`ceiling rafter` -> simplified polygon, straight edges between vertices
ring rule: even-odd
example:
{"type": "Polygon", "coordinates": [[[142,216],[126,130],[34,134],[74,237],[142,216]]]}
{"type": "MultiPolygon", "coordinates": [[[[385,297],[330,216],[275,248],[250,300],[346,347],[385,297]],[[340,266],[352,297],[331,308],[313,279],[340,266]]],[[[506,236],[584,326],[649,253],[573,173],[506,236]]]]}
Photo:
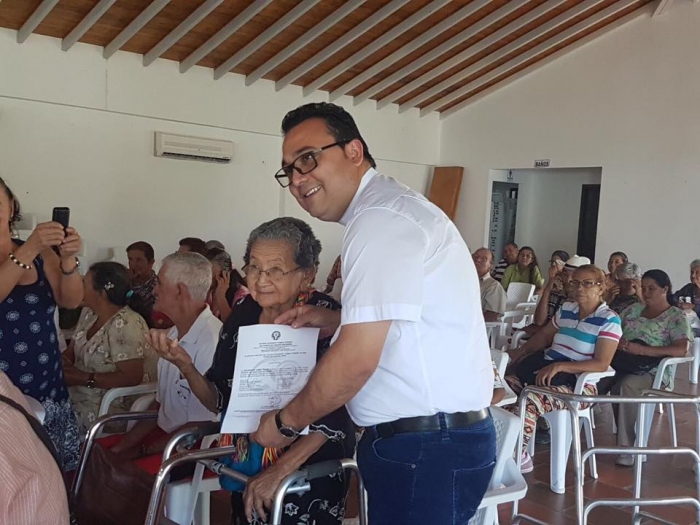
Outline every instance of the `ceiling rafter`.
{"type": "Polygon", "coordinates": [[[78,24],[62,41],[61,46],[63,51],[68,51],[74,44],[78,42],[81,37],[97,22],[116,1],[117,0],[100,0],[93,8],[78,24]]]}
{"type": "Polygon", "coordinates": [[[346,2],[339,8],[321,21],[278,53],[261,65],[254,71],[250,74],[246,76],[245,84],[249,86],[256,82],[318,37],[343,19],[358,7],[362,5],[367,0],[351,0],[346,2]]]}
{"type": "Polygon", "coordinates": [[[459,45],[467,41],[486,28],[520,8],[527,4],[527,0],[514,0],[478,21],[434,49],[426,53],[383,80],[369,88],[355,97],[355,105],[363,102],[372,96],[391,86],[459,45]]]}
{"type": "Polygon", "coordinates": [[[424,20],[437,12],[452,0],[433,0],[424,7],[382,35],[367,46],[359,50],[324,74],[303,88],[303,95],[307,96],[345,72],[352,67],[382,48],[407,31],[411,29],[424,20]]]}
{"type": "Polygon", "coordinates": [[[213,51],[226,40],[269,5],[274,0],[258,0],[241,12],[221,29],[195,50],[180,63],[179,69],[181,73],[184,73],[213,51]]]}
{"type": "Polygon", "coordinates": [[[170,0],[155,0],[147,7],[103,49],[103,58],[108,59],[112,56],[119,50],[165,7],[170,3],[170,0]]]}
{"type": "Polygon", "coordinates": [[[217,80],[221,78],[253,53],[262,47],[278,34],[286,29],[302,16],[316,5],[321,0],[303,0],[286,14],[242,49],[228,59],[214,71],[214,78],[217,80]]]}
{"type": "Polygon", "coordinates": [[[627,23],[643,16],[651,16],[653,12],[652,4],[647,4],[620,18],[606,25],[594,32],[553,53],[542,60],[530,65],[473,96],[450,107],[440,113],[440,118],[444,119],[475,103],[483,98],[532,73],[558,59],[570,52],[587,44],[599,37],[622,26],[627,23]]]}
{"type": "Polygon", "coordinates": [[[568,22],[599,4],[605,0],[586,0],[572,8],[567,10],[554,18],[523,35],[512,42],[485,57],[434,86],[422,92],[399,106],[400,113],[417,106],[443,91],[451,87],[511,53],[535,40],[545,34],[568,22]]]}
{"type": "Polygon", "coordinates": [[[29,36],[41,23],[48,15],[58,2],[60,0],[43,0],[41,4],[37,7],[27,20],[18,31],[17,36],[17,43],[24,43],[29,36]]]}
{"type": "Polygon", "coordinates": [[[420,110],[421,116],[425,116],[437,108],[443,107],[456,100],[505,73],[527,62],[540,54],[588,29],[602,21],[611,17],[637,3],[639,0],[620,0],[569,28],[557,34],[522,54],[517,56],[486,74],[481,76],[420,110]]]}
{"type": "Polygon", "coordinates": [[[393,0],[389,3],[349,31],[323,50],[319,52],[279,80],[275,84],[276,91],[279,91],[310,71],[340,50],[351,43],[409,2],[411,0],[393,0]]]}
{"type": "Polygon", "coordinates": [[[144,55],[143,62],[144,66],[148,66],[169,49],[220,5],[224,0],[207,0],[202,4],[173,30],[144,55]]]}
{"type": "Polygon", "coordinates": [[[354,77],[330,93],[330,100],[333,101],[349,92],[353,89],[371,78],[375,75],[383,71],[409,54],[418,49],[455,25],[487,5],[491,0],[474,0],[464,7],[415,39],[409,42],[360,74],[354,77]]]}

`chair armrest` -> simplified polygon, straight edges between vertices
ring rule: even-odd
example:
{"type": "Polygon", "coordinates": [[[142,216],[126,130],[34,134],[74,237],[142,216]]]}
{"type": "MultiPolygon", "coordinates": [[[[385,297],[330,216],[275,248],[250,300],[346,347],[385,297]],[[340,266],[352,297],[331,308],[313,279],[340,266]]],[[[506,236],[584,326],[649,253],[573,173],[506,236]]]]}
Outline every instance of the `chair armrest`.
{"type": "Polygon", "coordinates": [[[98,415],[98,417],[107,414],[110,406],[115,400],[124,397],[130,396],[156,393],[157,389],[157,382],[152,382],[133,386],[125,387],[120,387],[111,389],[106,392],[102,399],[98,415]]]}
{"type": "Polygon", "coordinates": [[[596,384],[601,379],[605,377],[610,377],[615,375],[615,370],[609,366],[607,370],[603,372],[587,372],[579,374],[578,377],[574,392],[576,394],[581,394],[585,385],[588,384],[596,384]]]}
{"type": "Polygon", "coordinates": [[[675,367],[679,364],[693,361],[693,356],[685,356],[683,357],[669,357],[662,359],[657,368],[657,370],[652,387],[654,389],[660,389],[662,385],[663,378],[666,368],[671,366],[675,367]]]}
{"type": "Polygon", "coordinates": [[[536,308],[537,306],[537,302],[520,302],[522,303],[518,303],[515,307],[515,310],[526,310],[532,308],[536,308]]]}

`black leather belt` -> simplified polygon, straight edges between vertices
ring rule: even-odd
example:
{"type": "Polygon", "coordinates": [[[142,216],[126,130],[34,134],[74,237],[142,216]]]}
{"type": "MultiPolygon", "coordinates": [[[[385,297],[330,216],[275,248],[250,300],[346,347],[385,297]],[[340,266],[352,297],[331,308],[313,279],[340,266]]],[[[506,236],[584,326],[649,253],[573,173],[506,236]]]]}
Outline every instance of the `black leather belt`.
{"type": "MultiPolygon", "coordinates": [[[[389,438],[396,434],[418,432],[437,432],[441,430],[440,418],[441,414],[434,415],[400,419],[395,421],[376,425],[375,429],[379,438],[389,438]]],[[[490,413],[488,409],[461,413],[443,414],[445,422],[445,429],[462,429],[481,421],[489,417],[490,413]]]]}

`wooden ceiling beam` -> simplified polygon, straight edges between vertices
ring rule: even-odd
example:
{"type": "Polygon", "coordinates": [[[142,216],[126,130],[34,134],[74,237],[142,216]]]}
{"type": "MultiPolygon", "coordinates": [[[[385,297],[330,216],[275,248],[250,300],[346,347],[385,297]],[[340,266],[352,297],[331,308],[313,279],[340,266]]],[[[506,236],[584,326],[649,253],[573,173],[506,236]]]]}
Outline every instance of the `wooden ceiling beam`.
{"type": "Polygon", "coordinates": [[[355,65],[392,42],[394,40],[440,10],[452,0],[433,0],[415,13],[404,20],[365,47],[354,53],[349,57],[338,64],[303,88],[303,95],[307,96],[327,84],[340,75],[346,72],[355,65]]]}
{"type": "Polygon", "coordinates": [[[234,33],[253,18],[261,11],[274,1],[272,0],[257,0],[240,13],[225,26],[194,51],[181,62],[179,68],[180,72],[184,73],[213,51],[226,40],[231,37],[234,33]]]}
{"type": "Polygon", "coordinates": [[[463,109],[473,104],[508,85],[540,69],[571,52],[591,42],[609,32],[622,26],[631,21],[643,16],[651,16],[653,12],[652,4],[646,4],[640,8],[606,25],[585,37],[578,40],[541,60],[534,63],[471,97],[451,107],[440,113],[440,120],[444,119],[459,112],[463,109]]]}
{"type": "Polygon", "coordinates": [[[240,50],[215,69],[213,78],[217,81],[256,51],[268,43],[273,38],[293,24],[297,20],[318,4],[320,0],[304,0],[299,3],[291,10],[242,49],[240,50]]]}
{"type": "Polygon", "coordinates": [[[321,35],[338,23],[363,4],[367,0],[351,0],[345,2],[342,6],[328,16],[267,61],[246,77],[245,83],[248,87],[260,79],[321,35]]]}
{"type": "MultiPolygon", "coordinates": [[[[465,29],[456,35],[434,49],[426,53],[383,80],[356,96],[354,100],[356,105],[366,100],[376,94],[393,85],[407,76],[471,38],[494,23],[526,5],[527,0],[513,0],[465,29]]],[[[388,101],[380,107],[388,105],[388,101]]]]}
{"type": "Polygon", "coordinates": [[[68,51],[107,11],[117,0],[100,0],[67,36],[62,39],[61,45],[62,51],[68,51]]]}
{"type": "Polygon", "coordinates": [[[355,40],[374,27],[393,13],[408,3],[411,0],[393,0],[368,18],[321,51],[308,59],[302,64],[286,75],[275,83],[275,90],[279,91],[304,75],[355,40]]]}
{"type": "Polygon", "coordinates": [[[43,0],[18,31],[17,36],[17,43],[24,43],[26,40],[40,24],[57,4],[59,0],[43,0]]]}
{"type": "Polygon", "coordinates": [[[103,55],[103,59],[108,59],[112,56],[133,37],[166,6],[170,3],[170,0],[155,0],[147,7],[125,28],[104,48],[103,55]]]}
{"type": "Polygon", "coordinates": [[[148,66],[169,49],[220,5],[224,0],[207,0],[202,4],[173,30],[160,41],[149,51],[144,55],[143,62],[144,66],[148,66]]]}
{"type": "Polygon", "coordinates": [[[611,17],[635,4],[639,0],[619,0],[613,4],[550,38],[540,44],[480,77],[452,92],[426,107],[421,109],[420,116],[425,116],[437,108],[441,108],[479,88],[494,79],[512,70],[574,36],[586,30],[604,20],[611,17]]]}
{"type": "Polygon", "coordinates": [[[349,92],[382,71],[384,71],[392,65],[446,31],[452,27],[490,3],[490,0],[475,0],[462,8],[458,11],[415,39],[406,44],[382,60],[348,81],[339,87],[330,94],[330,100],[333,101],[349,92]]]}
{"type": "Polygon", "coordinates": [[[536,28],[466,68],[456,73],[443,81],[412,98],[399,106],[399,114],[420,105],[420,104],[478,72],[484,68],[537,39],[546,33],[552,31],[599,4],[605,0],[586,0],[571,9],[564,12],[542,25],[536,28]]]}

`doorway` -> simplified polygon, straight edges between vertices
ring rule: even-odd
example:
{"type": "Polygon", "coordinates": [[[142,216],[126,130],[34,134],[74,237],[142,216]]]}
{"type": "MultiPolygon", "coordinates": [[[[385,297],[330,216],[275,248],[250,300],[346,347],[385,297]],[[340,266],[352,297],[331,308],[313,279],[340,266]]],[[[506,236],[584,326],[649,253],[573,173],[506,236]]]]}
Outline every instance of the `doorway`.
{"type": "Polygon", "coordinates": [[[517,214],[517,207],[519,184],[506,182],[493,182],[489,231],[488,248],[495,254],[501,254],[505,245],[511,243],[515,242],[515,237],[517,214]]]}
{"type": "Polygon", "coordinates": [[[579,223],[577,247],[577,254],[583,256],[588,257],[591,261],[595,261],[595,254],[600,196],[601,184],[583,184],[581,191],[581,200],[579,216],[579,223]]]}

